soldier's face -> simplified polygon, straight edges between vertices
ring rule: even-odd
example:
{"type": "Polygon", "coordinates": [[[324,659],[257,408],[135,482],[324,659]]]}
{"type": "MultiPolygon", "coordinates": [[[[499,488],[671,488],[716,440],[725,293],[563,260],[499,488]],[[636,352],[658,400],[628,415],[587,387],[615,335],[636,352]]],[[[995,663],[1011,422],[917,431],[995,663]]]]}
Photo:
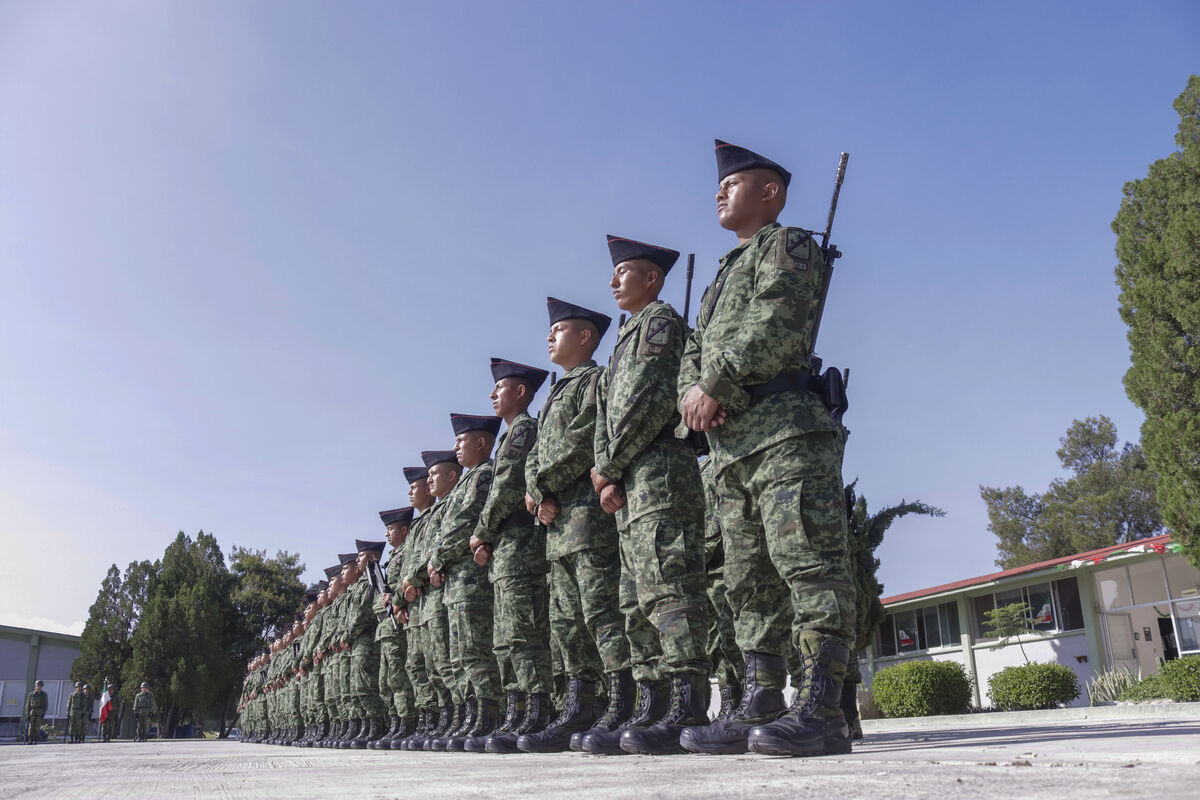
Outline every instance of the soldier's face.
{"type": "Polygon", "coordinates": [[[422,480],[413,482],[409,486],[409,498],[412,505],[417,508],[427,508],[432,499],[427,480],[422,480]]]}
{"type": "Polygon", "coordinates": [[[625,311],[635,312],[640,310],[655,298],[657,285],[658,269],[653,263],[639,259],[619,263],[615,268],[610,284],[614,298],[619,308],[625,311]]]}
{"type": "Polygon", "coordinates": [[[347,584],[353,581],[357,576],[354,575],[356,562],[353,561],[343,565],[340,575],[343,584],[347,584]]]}
{"type": "Polygon", "coordinates": [[[458,474],[457,470],[450,464],[443,462],[430,467],[428,483],[431,494],[435,497],[443,497],[450,492],[456,482],[458,474]]]}
{"type": "Polygon", "coordinates": [[[404,544],[408,531],[408,525],[401,523],[392,523],[387,526],[386,531],[386,538],[388,542],[392,547],[397,548],[404,544]]]}
{"type": "Polygon", "coordinates": [[[487,459],[487,436],[477,431],[471,431],[456,435],[455,454],[459,464],[468,469],[475,467],[487,459]]]}
{"type": "Polygon", "coordinates": [[[767,170],[748,170],[730,175],[721,181],[716,197],[719,224],[727,230],[736,231],[756,222],[763,215],[768,193],[773,198],[774,194],[766,184],[777,183],[767,170]]]}
{"type": "Polygon", "coordinates": [[[526,387],[518,378],[506,377],[497,382],[490,396],[494,413],[504,419],[509,419],[525,407],[526,387]]]}
{"type": "Polygon", "coordinates": [[[585,360],[589,354],[586,348],[586,344],[588,340],[586,326],[582,321],[574,319],[567,319],[554,323],[551,327],[547,340],[550,360],[557,365],[574,364],[585,360]]]}

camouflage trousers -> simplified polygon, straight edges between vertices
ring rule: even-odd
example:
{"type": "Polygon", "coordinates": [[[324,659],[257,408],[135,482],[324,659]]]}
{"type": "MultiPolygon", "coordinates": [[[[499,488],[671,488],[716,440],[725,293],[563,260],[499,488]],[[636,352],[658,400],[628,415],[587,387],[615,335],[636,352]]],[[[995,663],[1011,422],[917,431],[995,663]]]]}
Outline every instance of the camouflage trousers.
{"type": "Polygon", "coordinates": [[[27,717],[26,741],[38,741],[40,737],[40,728],[42,724],[44,715],[42,711],[31,711],[27,717]]]}
{"type": "MultiPolygon", "coordinates": [[[[378,642],[380,652],[378,682],[378,692],[388,712],[402,718],[410,718],[416,714],[414,693],[406,670],[407,640],[405,633],[402,629],[395,634],[382,637],[378,642]]],[[[384,625],[392,624],[385,620],[384,625]]]]}
{"type": "Polygon", "coordinates": [[[629,646],[624,632],[625,624],[614,588],[620,586],[619,554],[610,548],[581,550],[551,560],[550,585],[550,630],[562,656],[565,673],[588,681],[600,681],[604,673],[615,672],[629,667],[629,646]]]}
{"type": "Polygon", "coordinates": [[[426,670],[440,698],[446,698],[450,704],[457,705],[463,703],[467,697],[463,693],[463,684],[455,679],[452,669],[449,651],[449,623],[447,610],[442,600],[440,588],[435,595],[426,597],[424,602],[433,604],[422,609],[424,633],[423,640],[426,670]]]}
{"type": "Polygon", "coordinates": [[[830,637],[852,644],[855,630],[855,594],[847,557],[848,534],[841,470],[844,437],[840,432],[820,431],[784,440],[742,459],[723,465],[718,459],[716,480],[720,523],[725,553],[726,595],[733,613],[737,642],[741,650],[788,656],[830,637]]]}
{"type": "Polygon", "coordinates": [[[508,576],[494,579],[495,604],[494,611],[494,653],[499,669],[501,683],[505,692],[550,693],[553,687],[549,635],[549,608],[547,578],[544,573],[508,576]]]}
{"type": "Polygon", "coordinates": [[[327,722],[329,718],[324,697],[324,669],[319,663],[315,663],[305,681],[307,696],[305,703],[307,710],[307,720],[312,724],[321,724],[327,722]]]}
{"type": "Polygon", "coordinates": [[[288,727],[298,728],[302,725],[301,704],[300,677],[294,675],[289,682],[286,688],[288,727]]]}
{"type": "Polygon", "coordinates": [[[709,569],[707,590],[710,614],[706,649],[713,668],[713,675],[720,686],[742,686],[745,679],[745,659],[737,644],[732,610],[727,599],[722,565],[709,569]]]}
{"type": "Polygon", "coordinates": [[[684,509],[650,513],[631,522],[619,532],[620,567],[619,603],[624,619],[634,680],[656,681],[675,673],[708,673],[710,669],[706,646],[708,619],[703,562],[703,508],[696,508],[693,514],[684,509]],[[687,517],[686,523],[678,517],[687,517]]]}
{"type": "Polygon", "coordinates": [[[493,625],[494,605],[491,584],[487,583],[488,591],[483,590],[483,583],[476,587],[476,593],[466,600],[446,604],[449,633],[449,657],[452,671],[464,697],[474,696],[480,699],[498,700],[503,696],[497,663],[493,650],[493,625]]]}
{"type": "Polygon", "coordinates": [[[353,710],[353,715],[360,718],[381,718],[387,715],[386,709],[378,693],[378,678],[380,654],[372,633],[358,636],[354,641],[350,653],[350,700],[353,710]]]}
{"type": "Polygon", "coordinates": [[[86,734],[87,717],[81,714],[72,714],[68,719],[69,731],[69,735],[82,737],[86,734]]]}
{"type": "Polygon", "coordinates": [[[416,706],[419,710],[431,710],[449,702],[448,697],[440,702],[426,667],[425,646],[425,626],[409,624],[405,629],[407,642],[406,667],[416,706]]]}

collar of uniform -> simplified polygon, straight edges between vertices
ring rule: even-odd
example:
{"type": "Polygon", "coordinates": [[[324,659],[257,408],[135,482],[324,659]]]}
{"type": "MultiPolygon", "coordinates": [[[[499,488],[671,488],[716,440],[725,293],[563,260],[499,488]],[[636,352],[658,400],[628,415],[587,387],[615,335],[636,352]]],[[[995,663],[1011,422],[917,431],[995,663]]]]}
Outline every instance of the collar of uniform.
{"type": "Polygon", "coordinates": [[[564,381],[577,376],[577,374],[587,369],[595,368],[597,365],[597,361],[590,359],[586,361],[566,372],[559,381],[564,381]]]}
{"type": "MultiPolygon", "coordinates": [[[[656,299],[628,318],[625,324],[631,329],[639,325],[647,317],[668,306],[668,304],[660,299],[656,299]]],[[[622,326],[623,332],[626,326],[622,326]]]]}
{"type": "Polygon", "coordinates": [[[721,265],[722,267],[740,257],[749,247],[758,245],[760,241],[768,236],[782,226],[777,221],[769,223],[759,230],[756,234],[746,241],[739,244],[724,255],[721,259],[721,265]]]}
{"type": "Polygon", "coordinates": [[[469,469],[465,469],[460,479],[460,483],[462,482],[462,478],[464,478],[468,475],[481,467],[493,464],[493,458],[489,457],[479,464],[469,469]]]}

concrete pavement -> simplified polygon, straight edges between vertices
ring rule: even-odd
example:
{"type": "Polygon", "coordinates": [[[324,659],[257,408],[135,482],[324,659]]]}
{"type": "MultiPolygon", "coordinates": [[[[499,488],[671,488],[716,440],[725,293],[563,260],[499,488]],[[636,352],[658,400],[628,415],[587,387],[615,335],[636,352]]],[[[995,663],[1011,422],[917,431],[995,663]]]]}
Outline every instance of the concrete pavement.
{"type": "Polygon", "coordinates": [[[868,734],[849,756],[802,759],[751,756],[595,757],[573,754],[505,756],[308,749],[214,741],[189,741],[0,747],[0,797],[9,798],[168,800],[175,798],[355,798],[527,797],[654,798],[742,797],[900,798],[904,800],[992,797],[999,798],[1200,798],[1200,703],[1171,706],[1066,710],[1019,715],[989,714],[922,720],[885,720],[868,722],[868,734]]]}

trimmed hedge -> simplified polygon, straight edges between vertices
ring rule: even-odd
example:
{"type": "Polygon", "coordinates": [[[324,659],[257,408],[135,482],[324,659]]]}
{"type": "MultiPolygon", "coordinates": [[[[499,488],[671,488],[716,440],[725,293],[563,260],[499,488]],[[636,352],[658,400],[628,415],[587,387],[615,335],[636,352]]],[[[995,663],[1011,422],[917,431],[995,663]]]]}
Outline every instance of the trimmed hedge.
{"type": "Polygon", "coordinates": [[[880,670],[872,679],[871,692],[876,705],[886,717],[913,717],[960,713],[967,711],[972,695],[970,679],[962,665],[957,662],[913,661],[880,670]]]}
{"type": "Polygon", "coordinates": [[[1169,661],[1162,665],[1159,674],[1150,676],[1126,690],[1118,699],[1124,701],[1141,701],[1159,699],[1168,699],[1180,702],[1200,702],[1200,656],[1187,656],[1182,658],[1169,661]]]}
{"type": "Polygon", "coordinates": [[[1069,703],[1080,695],[1080,688],[1077,676],[1069,667],[1056,663],[1034,663],[1007,667],[988,678],[989,692],[994,706],[1004,710],[1027,710],[1052,708],[1069,703]]]}

